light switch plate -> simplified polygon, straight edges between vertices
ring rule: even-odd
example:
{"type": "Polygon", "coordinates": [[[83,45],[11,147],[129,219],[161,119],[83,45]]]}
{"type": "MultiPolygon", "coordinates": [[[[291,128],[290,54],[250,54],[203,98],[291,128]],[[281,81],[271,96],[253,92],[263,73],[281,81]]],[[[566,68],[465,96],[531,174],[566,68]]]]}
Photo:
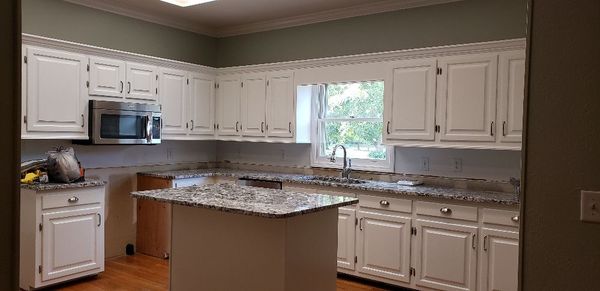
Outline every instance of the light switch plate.
{"type": "Polygon", "coordinates": [[[589,222],[600,223],[600,191],[589,191],[581,190],[581,211],[580,218],[582,221],[589,222]]]}

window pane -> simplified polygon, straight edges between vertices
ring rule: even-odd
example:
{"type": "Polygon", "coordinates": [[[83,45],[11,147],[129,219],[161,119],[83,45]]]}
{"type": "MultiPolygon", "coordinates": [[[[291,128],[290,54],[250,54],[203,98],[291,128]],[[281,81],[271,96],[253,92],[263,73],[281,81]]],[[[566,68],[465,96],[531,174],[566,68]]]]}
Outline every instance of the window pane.
{"type": "MultiPolygon", "coordinates": [[[[324,134],[324,141],[322,145],[321,152],[321,156],[330,156],[334,146],[339,144],[343,145],[348,149],[348,158],[372,159],[385,160],[387,156],[386,153],[386,147],[381,143],[383,122],[381,121],[324,121],[322,124],[322,131],[324,134]]],[[[336,154],[341,155],[342,151],[337,150],[336,154]]]]}
{"type": "Polygon", "coordinates": [[[332,84],[327,84],[327,88],[325,94],[325,98],[326,118],[383,118],[383,97],[384,81],[366,81],[364,82],[332,84]]]}

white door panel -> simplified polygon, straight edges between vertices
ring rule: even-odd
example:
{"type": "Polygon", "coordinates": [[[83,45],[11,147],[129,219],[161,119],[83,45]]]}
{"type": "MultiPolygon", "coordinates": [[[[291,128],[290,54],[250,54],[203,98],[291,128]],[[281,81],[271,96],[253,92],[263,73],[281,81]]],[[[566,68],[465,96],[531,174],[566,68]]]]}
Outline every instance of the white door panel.
{"type": "Polygon", "coordinates": [[[499,116],[498,121],[501,127],[499,136],[501,142],[514,142],[518,143],[522,141],[523,123],[523,112],[525,77],[525,53],[522,51],[516,51],[514,52],[504,53],[500,55],[499,82],[499,116]]]}
{"type": "Polygon", "coordinates": [[[167,138],[170,135],[184,135],[187,133],[189,126],[189,122],[186,115],[187,107],[187,74],[183,71],[167,69],[161,69],[160,76],[160,102],[162,106],[163,128],[163,132],[167,138]]]}
{"type": "Polygon", "coordinates": [[[218,80],[217,99],[217,131],[219,136],[239,136],[239,130],[240,101],[241,97],[241,81],[239,77],[231,77],[227,78],[221,78],[218,80]]]}
{"type": "Polygon", "coordinates": [[[338,268],[342,268],[350,270],[355,270],[355,230],[356,210],[351,208],[339,208],[338,213],[338,238],[337,261],[338,268]]]}
{"type": "Polygon", "coordinates": [[[483,228],[481,232],[482,239],[480,251],[480,290],[491,290],[514,291],[518,290],[518,251],[519,253],[518,241],[519,233],[483,228]]]}
{"type": "Polygon", "coordinates": [[[89,95],[122,98],[123,95],[126,77],[126,63],[122,61],[111,59],[96,57],[90,57],[89,64],[90,62],[90,70],[89,74],[90,78],[89,95]]]}
{"type": "Polygon", "coordinates": [[[274,137],[293,137],[293,132],[295,117],[295,110],[293,78],[293,73],[274,73],[269,75],[267,87],[267,135],[274,137]]]}
{"type": "Polygon", "coordinates": [[[127,62],[127,90],[126,97],[132,99],[136,99],[152,101],[157,101],[158,91],[158,76],[157,67],[143,64],[131,63],[127,62]]]}
{"type": "Polygon", "coordinates": [[[189,79],[190,79],[189,91],[190,97],[189,115],[191,120],[190,129],[190,134],[197,135],[213,135],[215,122],[214,118],[215,104],[214,78],[200,74],[191,74],[189,79]]]}
{"type": "Polygon", "coordinates": [[[241,121],[240,128],[243,136],[265,136],[266,104],[266,76],[262,74],[244,76],[243,83],[241,105],[241,121]]]}

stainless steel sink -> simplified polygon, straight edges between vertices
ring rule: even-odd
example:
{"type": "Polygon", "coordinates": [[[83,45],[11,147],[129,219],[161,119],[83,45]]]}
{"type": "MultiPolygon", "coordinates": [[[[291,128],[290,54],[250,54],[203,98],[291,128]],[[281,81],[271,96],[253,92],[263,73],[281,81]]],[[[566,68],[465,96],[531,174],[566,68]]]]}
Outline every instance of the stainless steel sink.
{"type": "Polygon", "coordinates": [[[314,176],[307,178],[307,180],[320,181],[332,183],[347,184],[363,184],[367,182],[367,181],[349,178],[330,177],[322,176],[314,176]]]}

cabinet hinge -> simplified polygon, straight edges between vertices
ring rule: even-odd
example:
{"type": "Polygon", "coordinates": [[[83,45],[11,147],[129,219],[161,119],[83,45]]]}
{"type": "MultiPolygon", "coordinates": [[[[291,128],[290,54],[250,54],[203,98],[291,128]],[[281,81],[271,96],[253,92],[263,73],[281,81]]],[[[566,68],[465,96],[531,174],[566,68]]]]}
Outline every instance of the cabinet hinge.
{"type": "Polygon", "coordinates": [[[90,66],[91,65],[87,64],[87,69],[88,73],[90,70],[90,66]]]}
{"type": "Polygon", "coordinates": [[[158,88],[155,88],[156,95],[158,95],[158,88]]]}
{"type": "Polygon", "coordinates": [[[40,222],[38,227],[40,232],[43,231],[43,224],[41,223],[40,222]]]}
{"type": "Polygon", "coordinates": [[[189,79],[187,79],[187,83],[189,86],[189,79]]]}
{"type": "Polygon", "coordinates": [[[38,273],[41,274],[42,272],[42,265],[38,265],[38,273]]]}
{"type": "Polygon", "coordinates": [[[157,73],[156,78],[157,81],[159,77],[157,73]]]}
{"type": "Polygon", "coordinates": [[[241,82],[241,87],[244,87],[244,82],[241,82]]]}
{"type": "Polygon", "coordinates": [[[24,56],[24,63],[28,63],[28,57],[26,56],[24,56]]]}
{"type": "Polygon", "coordinates": [[[436,75],[441,75],[442,73],[442,68],[439,68],[438,66],[436,73],[438,74],[436,75]]]}
{"type": "Polygon", "coordinates": [[[411,234],[413,235],[417,235],[417,228],[415,227],[411,227],[411,234]]]}
{"type": "Polygon", "coordinates": [[[268,87],[270,83],[268,79],[266,84],[268,87]]]}
{"type": "Polygon", "coordinates": [[[355,218],[355,226],[358,225],[358,218],[355,218]]]}
{"type": "Polygon", "coordinates": [[[355,256],[354,261],[356,264],[358,261],[357,256],[355,256]]]}
{"type": "Polygon", "coordinates": [[[86,81],[86,87],[90,88],[89,87],[89,81],[86,81]]]}
{"type": "Polygon", "coordinates": [[[27,124],[27,116],[25,115],[24,114],[23,119],[24,123],[27,124]]]}
{"type": "Polygon", "coordinates": [[[416,276],[416,272],[415,268],[411,267],[410,266],[409,272],[409,276],[416,276]]]}

